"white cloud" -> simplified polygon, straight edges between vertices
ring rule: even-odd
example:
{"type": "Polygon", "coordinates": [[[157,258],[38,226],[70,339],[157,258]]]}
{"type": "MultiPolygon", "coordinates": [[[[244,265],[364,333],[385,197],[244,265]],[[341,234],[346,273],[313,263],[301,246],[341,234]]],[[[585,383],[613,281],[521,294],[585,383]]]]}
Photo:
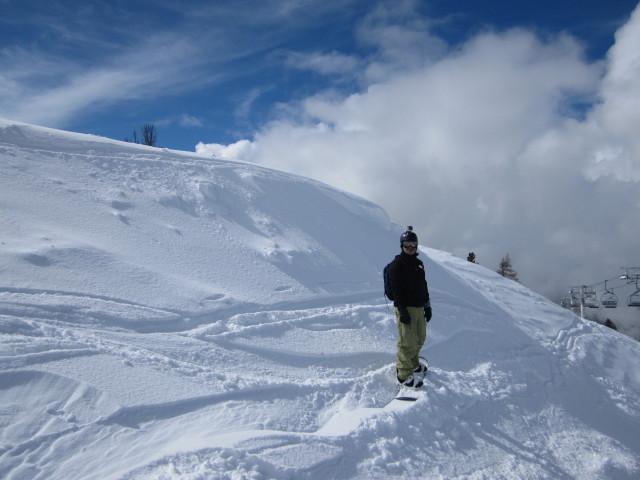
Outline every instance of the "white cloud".
{"type": "Polygon", "coordinates": [[[431,21],[416,13],[419,4],[418,0],[400,0],[391,2],[381,2],[363,19],[355,35],[362,46],[376,49],[364,72],[364,78],[369,82],[379,82],[387,80],[390,74],[403,70],[409,70],[423,67],[442,57],[447,52],[447,43],[430,32],[432,26],[431,21]]]}
{"type": "Polygon", "coordinates": [[[243,123],[250,123],[251,114],[254,107],[254,103],[269,89],[254,88],[245,94],[243,99],[239,103],[234,112],[234,116],[243,123]]]}
{"type": "Polygon", "coordinates": [[[186,127],[201,127],[205,125],[200,118],[187,114],[183,114],[179,116],[178,122],[181,126],[186,127]]]}
{"type": "MultiPolygon", "coordinates": [[[[229,155],[233,149],[238,158],[309,176],[367,197],[385,207],[396,222],[416,225],[423,243],[464,256],[473,249],[481,264],[494,268],[508,251],[522,281],[542,293],[556,296],[567,285],[600,281],[623,265],[637,263],[637,227],[640,217],[637,201],[640,196],[640,131],[638,39],[640,32],[639,9],[619,32],[606,64],[585,62],[580,45],[566,35],[544,42],[526,30],[480,34],[459,49],[412,66],[398,69],[396,62],[385,63],[383,54],[372,60],[382,80],[358,94],[339,99],[318,95],[296,104],[296,114],[265,125],[250,142],[215,147],[229,155]],[[597,97],[602,99],[588,113],[571,110],[576,101],[597,97]]],[[[403,37],[402,30],[384,45],[398,45],[415,37],[421,26],[403,37]]],[[[427,31],[427,41],[434,44],[427,31]]]]}
{"type": "Polygon", "coordinates": [[[233,78],[250,76],[261,70],[269,60],[247,61],[283,42],[316,20],[315,16],[327,17],[342,9],[342,5],[328,5],[324,2],[293,2],[282,0],[275,5],[258,3],[251,8],[240,8],[237,2],[192,2],[185,6],[183,2],[162,2],[148,19],[140,21],[144,5],[79,8],[72,1],[48,6],[40,16],[20,18],[12,10],[8,21],[25,26],[25,30],[38,29],[38,35],[18,37],[0,50],[0,116],[26,122],[55,127],[63,127],[90,112],[133,100],[159,99],[215,85],[233,78]]]}
{"type": "Polygon", "coordinates": [[[11,77],[5,76],[2,83],[10,82],[14,86],[11,90],[0,93],[0,113],[5,117],[48,126],[63,126],[68,119],[82,111],[102,105],[133,99],[145,98],[157,95],[158,90],[177,92],[182,89],[191,88],[199,81],[197,75],[193,75],[189,82],[185,85],[185,76],[178,74],[197,69],[197,61],[194,52],[198,47],[186,40],[163,34],[150,38],[144,43],[115,57],[99,66],[85,66],[65,60],[62,65],[47,71],[46,64],[55,63],[54,59],[36,52],[24,52],[28,60],[4,57],[10,64],[6,70],[21,78],[19,85],[11,82],[11,77]],[[46,75],[48,79],[43,85],[37,79],[46,75]]]}
{"type": "Polygon", "coordinates": [[[152,123],[156,125],[156,126],[165,127],[175,124],[188,128],[193,127],[203,127],[204,123],[201,119],[195,116],[185,113],[175,116],[168,117],[153,121],[152,123]]]}
{"type": "Polygon", "coordinates": [[[196,152],[204,155],[208,155],[219,159],[234,160],[251,157],[256,146],[251,142],[246,140],[242,140],[232,144],[228,145],[214,144],[216,143],[206,144],[201,142],[196,145],[196,152]]]}
{"type": "Polygon", "coordinates": [[[286,64],[291,67],[303,70],[310,70],[323,75],[340,75],[352,74],[357,71],[359,65],[359,61],[356,57],[340,53],[335,52],[325,53],[318,52],[308,53],[292,52],[287,55],[286,64]]]}

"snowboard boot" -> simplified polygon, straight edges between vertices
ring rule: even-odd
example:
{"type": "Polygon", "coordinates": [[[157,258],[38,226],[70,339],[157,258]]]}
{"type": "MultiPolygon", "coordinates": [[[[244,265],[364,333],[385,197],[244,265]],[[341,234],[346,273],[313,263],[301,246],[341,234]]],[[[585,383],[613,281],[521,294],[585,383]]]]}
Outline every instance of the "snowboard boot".
{"type": "Polygon", "coordinates": [[[412,375],[405,380],[404,381],[398,377],[397,378],[398,382],[403,386],[409,387],[412,388],[418,388],[422,387],[423,383],[423,381],[422,380],[418,380],[412,375]]]}
{"type": "Polygon", "coordinates": [[[427,366],[421,363],[420,363],[418,367],[415,370],[414,368],[414,373],[418,374],[422,374],[426,373],[427,369],[427,366]]]}

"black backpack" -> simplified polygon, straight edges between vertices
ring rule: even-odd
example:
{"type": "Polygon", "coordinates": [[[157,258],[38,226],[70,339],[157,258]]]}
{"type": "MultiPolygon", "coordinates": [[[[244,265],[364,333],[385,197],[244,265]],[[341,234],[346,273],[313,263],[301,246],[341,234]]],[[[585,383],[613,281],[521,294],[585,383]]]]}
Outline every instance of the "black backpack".
{"type": "Polygon", "coordinates": [[[383,270],[384,288],[384,293],[385,297],[392,301],[394,301],[393,295],[392,294],[389,290],[388,283],[388,271],[391,263],[390,263],[385,266],[383,270]]]}

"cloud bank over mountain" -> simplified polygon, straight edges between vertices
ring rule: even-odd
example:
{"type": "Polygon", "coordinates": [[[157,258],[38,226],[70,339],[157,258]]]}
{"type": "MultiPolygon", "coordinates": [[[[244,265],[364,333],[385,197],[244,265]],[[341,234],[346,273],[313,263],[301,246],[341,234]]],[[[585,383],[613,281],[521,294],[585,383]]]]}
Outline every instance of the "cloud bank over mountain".
{"type": "Polygon", "coordinates": [[[640,136],[640,64],[637,46],[640,38],[640,8],[636,10],[626,24],[618,31],[606,61],[587,61],[582,45],[569,35],[541,36],[529,30],[481,31],[457,48],[447,47],[429,25],[416,25],[401,21],[402,12],[378,12],[361,25],[360,41],[377,42],[377,55],[367,58],[322,57],[296,61],[298,66],[334,74],[347,68],[362,79],[362,91],[344,97],[331,90],[283,106],[276,117],[250,138],[230,145],[199,143],[196,151],[226,158],[237,158],[308,176],[351,191],[382,205],[397,223],[415,225],[423,243],[464,256],[474,250],[481,264],[494,268],[508,251],[523,283],[556,300],[570,285],[595,283],[621,272],[620,268],[637,262],[637,226],[640,221],[640,136]]]}

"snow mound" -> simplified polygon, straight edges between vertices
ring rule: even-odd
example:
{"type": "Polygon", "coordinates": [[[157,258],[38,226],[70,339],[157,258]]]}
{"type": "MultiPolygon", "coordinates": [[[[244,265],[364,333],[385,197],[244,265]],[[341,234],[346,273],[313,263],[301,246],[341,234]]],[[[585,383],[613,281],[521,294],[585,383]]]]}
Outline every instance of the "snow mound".
{"type": "Polygon", "coordinates": [[[378,290],[379,266],[384,261],[391,238],[395,241],[397,230],[381,207],[314,181],[247,164],[207,159],[198,156],[8,122],[0,120],[0,143],[2,147],[2,217],[8,228],[3,234],[2,263],[12,279],[13,293],[47,296],[54,305],[70,295],[92,300],[86,309],[98,309],[101,313],[88,312],[94,322],[102,324],[121,323],[140,328],[177,329],[194,325],[205,312],[209,323],[213,311],[241,311],[248,304],[261,305],[378,290]]]}

